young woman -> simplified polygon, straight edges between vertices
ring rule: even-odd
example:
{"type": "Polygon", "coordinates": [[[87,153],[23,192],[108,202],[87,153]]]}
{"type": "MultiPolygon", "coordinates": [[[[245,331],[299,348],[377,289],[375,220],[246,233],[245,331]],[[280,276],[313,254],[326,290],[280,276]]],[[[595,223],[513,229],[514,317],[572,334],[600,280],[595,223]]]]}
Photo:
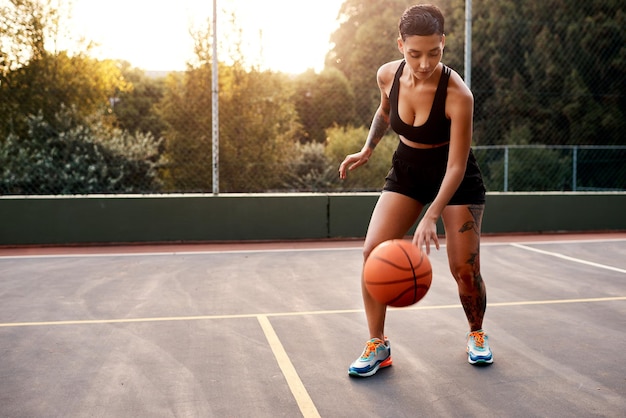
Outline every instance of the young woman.
{"type": "MultiPolygon", "coordinates": [[[[399,135],[399,142],[381,195],[372,214],[363,250],[365,260],[377,245],[387,240],[404,237],[426,206],[430,204],[416,228],[412,243],[430,252],[431,242],[439,249],[436,225],[438,218],[442,218],[445,230],[447,252],[451,271],[457,283],[459,294],[469,325],[467,340],[468,361],[472,364],[491,364],[493,359],[482,324],[486,306],[486,290],[480,272],[479,250],[481,223],[485,200],[485,190],[480,171],[471,150],[473,114],[473,95],[459,75],[441,63],[445,42],[443,14],[436,6],[423,4],[409,7],[400,18],[398,48],[405,58],[382,65],[376,74],[381,96],[381,102],[374,116],[365,145],[359,152],[346,156],[339,169],[340,178],[345,178],[348,170],[353,170],[367,162],[376,146],[390,126],[399,135]]],[[[349,368],[349,375],[370,377],[380,368],[392,365],[389,342],[384,333],[386,306],[375,301],[362,284],[363,297],[370,337],[362,354],[349,368]]]]}

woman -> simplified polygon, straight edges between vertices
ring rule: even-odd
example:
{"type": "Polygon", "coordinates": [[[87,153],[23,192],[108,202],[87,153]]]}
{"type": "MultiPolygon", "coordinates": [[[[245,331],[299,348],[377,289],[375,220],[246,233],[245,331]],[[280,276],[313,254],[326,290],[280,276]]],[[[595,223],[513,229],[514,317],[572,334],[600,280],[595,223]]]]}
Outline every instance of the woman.
{"type": "MultiPolygon", "coordinates": [[[[381,102],[374,116],[365,145],[358,153],[348,155],[340,165],[339,174],[343,180],[349,170],[353,170],[367,162],[376,146],[390,126],[399,135],[399,142],[381,195],[372,214],[364,245],[364,260],[379,243],[404,237],[426,206],[430,203],[415,231],[412,242],[429,253],[431,242],[439,249],[436,226],[437,220],[442,216],[446,237],[446,245],[450,268],[458,286],[459,295],[469,324],[467,339],[468,362],[472,364],[490,364],[494,360],[482,324],[486,306],[486,290],[480,272],[479,254],[480,230],[485,200],[485,190],[480,171],[471,150],[473,114],[473,95],[459,75],[441,62],[445,42],[443,14],[434,5],[416,5],[407,9],[400,18],[398,48],[405,58],[382,65],[376,74],[381,96],[381,102]]],[[[392,365],[389,341],[384,336],[386,306],[373,299],[362,284],[362,292],[370,336],[362,355],[349,367],[349,374],[355,376],[371,376],[380,368],[392,365]]]]}

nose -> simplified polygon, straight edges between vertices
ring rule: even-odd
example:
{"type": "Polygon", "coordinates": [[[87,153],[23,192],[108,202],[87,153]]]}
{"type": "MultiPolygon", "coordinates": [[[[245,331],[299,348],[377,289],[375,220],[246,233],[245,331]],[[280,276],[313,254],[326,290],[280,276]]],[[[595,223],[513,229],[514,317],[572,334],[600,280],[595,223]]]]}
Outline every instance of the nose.
{"type": "Polygon", "coordinates": [[[419,62],[419,68],[422,70],[427,69],[429,65],[429,63],[427,57],[422,57],[419,62]]]}

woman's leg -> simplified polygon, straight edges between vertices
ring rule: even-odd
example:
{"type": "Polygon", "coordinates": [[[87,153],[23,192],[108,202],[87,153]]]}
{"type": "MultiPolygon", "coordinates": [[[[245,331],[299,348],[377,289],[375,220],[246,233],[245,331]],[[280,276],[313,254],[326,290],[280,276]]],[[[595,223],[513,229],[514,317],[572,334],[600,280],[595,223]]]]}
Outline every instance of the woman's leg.
{"type": "MultiPolygon", "coordinates": [[[[387,240],[403,238],[416,220],[423,208],[422,204],[411,198],[395,192],[382,192],[371,217],[363,249],[363,259],[366,260],[373,249],[379,244],[387,240]]],[[[362,277],[362,292],[365,310],[370,334],[370,338],[378,338],[384,341],[384,327],[386,311],[386,306],[374,300],[366,289],[362,277]]]]}
{"type": "Polygon", "coordinates": [[[457,282],[460,299],[466,315],[471,331],[481,330],[486,307],[486,289],[480,271],[480,243],[481,225],[484,205],[455,205],[445,207],[442,216],[446,233],[446,244],[451,272],[457,282]]]}

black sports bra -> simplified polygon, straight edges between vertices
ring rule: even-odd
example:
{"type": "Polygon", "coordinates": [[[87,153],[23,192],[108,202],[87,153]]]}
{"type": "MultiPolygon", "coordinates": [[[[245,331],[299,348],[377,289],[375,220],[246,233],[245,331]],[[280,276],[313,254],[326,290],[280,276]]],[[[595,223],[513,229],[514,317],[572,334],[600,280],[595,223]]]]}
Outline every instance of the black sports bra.
{"type": "Polygon", "coordinates": [[[429,116],[426,122],[420,126],[409,125],[402,121],[398,113],[399,79],[406,63],[403,59],[396,72],[389,96],[390,104],[390,124],[392,128],[396,133],[413,142],[427,144],[440,144],[450,141],[450,129],[451,121],[445,116],[445,105],[447,94],[447,88],[451,70],[443,64],[442,71],[429,116]]]}

